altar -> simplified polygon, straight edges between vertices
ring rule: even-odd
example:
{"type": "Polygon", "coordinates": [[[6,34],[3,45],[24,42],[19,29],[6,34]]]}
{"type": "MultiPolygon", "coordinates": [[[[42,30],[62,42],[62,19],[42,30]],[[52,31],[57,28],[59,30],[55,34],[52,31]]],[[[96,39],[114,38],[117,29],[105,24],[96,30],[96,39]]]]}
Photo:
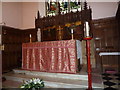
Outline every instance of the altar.
{"type": "MultiPolygon", "coordinates": [[[[80,42],[84,39],[84,35],[90,36],[88,34],[90,33],[89,26],[91,18],[92,20],[91,13],[91,8],[89,8],[87,7],[87,3],[85,2],[83,6],[85,8],[82,10],[78,10],[75,12],[70,11],[65,13],[65,14],[60,13],[55,15],[43,17],[41,15],[38,10],[37,16],[35,19],[35,27],[37,31],[37,40],[36,42],[32,42],[32,36],[33,36],[30,32],[30,38],[29,36],[30,42],[31,43],[23,43],[22,46],[22,69],[27,70],[45,72],[64,73],[77,73],[77,71],[80,71],[80,64],[82,64],[82,48],[80,44],[78,43],[80,42]],[[85,26],[87,31],[85,34],[84,31],[85,31],[84,28],[85,26]]],[[[58,5],[58,7],[60,11],[60,7],[58,5]]]]}
{"type": "Polygon", "coordinates": [[[63,40],[59,41],[53,41],[39,42],[27,43],[23,43],[22,48],[22,69],[27,70],[38,71],[42,72],[46,72],[63,73],[77,73],[78,65],[76,44],[76,40],[63,40]]]}

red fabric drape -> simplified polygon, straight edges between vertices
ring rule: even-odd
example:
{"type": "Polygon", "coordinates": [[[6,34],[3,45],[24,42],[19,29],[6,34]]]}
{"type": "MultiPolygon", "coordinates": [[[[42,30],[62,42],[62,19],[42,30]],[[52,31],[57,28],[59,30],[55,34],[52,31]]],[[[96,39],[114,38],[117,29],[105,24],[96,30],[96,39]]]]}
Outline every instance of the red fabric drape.
{"type": "Polygon", "coordinates": [[[65,40],[63,41],[55,41],[41,42],[27,43],[23,43],[22,48],[22,69],[29,70],[34,70],[44,72],[53,72],[70,73],[76,73],[77,67],[76,62],[77,58],[76,53],[76,41],[74,40],[65,40]]]}

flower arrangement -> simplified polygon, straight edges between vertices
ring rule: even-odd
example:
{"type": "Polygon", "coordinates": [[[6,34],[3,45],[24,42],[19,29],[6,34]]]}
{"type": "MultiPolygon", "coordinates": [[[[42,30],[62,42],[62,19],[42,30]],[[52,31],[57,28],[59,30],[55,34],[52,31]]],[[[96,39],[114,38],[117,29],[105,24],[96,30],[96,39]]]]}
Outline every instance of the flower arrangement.
{"type": "Polygon", "coordinates": [[[34,89],[32,88],[37,89],[45,87],[44,86],[44,81],[43,83],[42,79],[37,78],[33,78],[27,81],[24,81],[24,84],[19,87],[21,88],[23,88],[34,89]]]}

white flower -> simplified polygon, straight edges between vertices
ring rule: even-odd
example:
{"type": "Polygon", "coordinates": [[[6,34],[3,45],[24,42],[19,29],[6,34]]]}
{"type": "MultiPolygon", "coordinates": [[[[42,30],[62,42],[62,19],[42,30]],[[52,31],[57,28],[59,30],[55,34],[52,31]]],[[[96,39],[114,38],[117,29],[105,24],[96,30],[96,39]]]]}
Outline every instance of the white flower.
{"type": "Polygon", "coordinates": [[[33,78],[33,80],[34,84],[38,84],[37,83],[41,84],[41,82],[39,78],[33,78]]]}
{"type": "Polygon", "coordinates": [[[39,78],[36,79],[37,83],[40,83],[41,82],[39,78]]]}
{"type": "Polygon", "coordinates": [[[32,78],[31,80],[30,78],[29,83],[33,82],[32,78]]]}
{"type": "Polygon", "coordinates": [[[23,83],[28,84],[30,84],[26,81],[23,83]]]}
{"type": "Polygon", "coordinates": [[[40,84],[42,84],[42,82],[37,82],[40,84]]]}
{"type": "Polygon", "coordinates": [[[36,78],[33,79],[34,84],[37,84],[36,78]]]}
{"type": "Polygon", "coordinates": [[[24,88],[24,86],[19,87],[22,88],[24,88]]]}
{"type": "MultiPolygon", "coordinates": [[[[37,83],[40,87],[41,86],[41,88],[44,87],[44,83],[41,79],[37,78],[33,78],[27,81],[24,81],[24,83],[21,87],[21,88],[25,88],[27,84],[28,89],[29,88],[33,88],[37,86],[36,85],[37,83]],[[33,86],[31,86],[31,83],[35,85],[33,86]],[[40,85],[42,84],[42,86],[40,85]]],[[[38,88],[39,88],[39,87],[38,86],[38,88]]]]}
{"type": "Polygon", "coordinates": [[[39,82],[40,82],[40,79],[39,78],[35,79],[39,82]]]}

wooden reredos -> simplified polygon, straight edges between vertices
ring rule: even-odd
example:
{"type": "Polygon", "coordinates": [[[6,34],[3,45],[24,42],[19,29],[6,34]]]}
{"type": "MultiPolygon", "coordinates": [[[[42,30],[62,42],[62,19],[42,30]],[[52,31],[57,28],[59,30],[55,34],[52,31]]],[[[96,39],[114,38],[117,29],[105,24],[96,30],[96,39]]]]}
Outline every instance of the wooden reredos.
{"type": "Polygon", "coordinates": [[[75,29],[74,30],[74,39],[82,40],[83,38],[83,25],[84,21],[86,21],[90,22],[91,20],[91,10],[89,6],[89,9],[86,2],[84,2],[84,10],[73,12],[72,11],[68,13],[64,14],[59,14],[55,16],[51,16],[41,17],[39,12],[38,10],[37,17],[35,20],[35,25],[36,29],[40,28],[41,29],[42,37],[42,41],[46,41],[61,40],[67,40],[71,39],[71,28],[75,29]]]}

